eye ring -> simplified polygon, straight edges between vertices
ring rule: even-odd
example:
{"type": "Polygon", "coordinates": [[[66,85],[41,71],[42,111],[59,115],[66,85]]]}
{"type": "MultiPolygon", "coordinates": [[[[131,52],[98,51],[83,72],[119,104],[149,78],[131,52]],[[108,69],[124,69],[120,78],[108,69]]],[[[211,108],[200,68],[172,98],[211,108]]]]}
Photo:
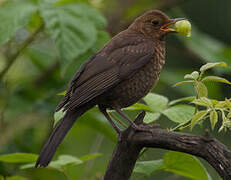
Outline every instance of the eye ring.
{"type": "Polygon", "coordinates": [[[153,20],[151,23],[156,26],[157,25],[159,24],[159,21],[157,20],[153,20]]]}

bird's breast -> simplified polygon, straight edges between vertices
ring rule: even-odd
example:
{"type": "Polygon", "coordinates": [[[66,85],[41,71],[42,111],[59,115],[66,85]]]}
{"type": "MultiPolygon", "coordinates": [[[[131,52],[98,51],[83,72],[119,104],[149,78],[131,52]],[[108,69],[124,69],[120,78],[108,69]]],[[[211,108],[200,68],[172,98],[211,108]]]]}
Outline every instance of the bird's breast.
{"type": "Polygon", "coordinates": [[[148,93],[153,88],[157,81],[158,81],[160,72],[165,62],[165,50],[166,49],[161,46],[156,46],[155,52],[156,52],[154,56],[150,59],[149,63],[145,65],[137,71],[137,72],[130,76],[125,80],[120,83],[108,92],[106,94],[107,98],[104,99],[104,103],[106,107],[112,108],[114,107],[123,108],[131,105],[137,102],[138,101],[148,93]]]}

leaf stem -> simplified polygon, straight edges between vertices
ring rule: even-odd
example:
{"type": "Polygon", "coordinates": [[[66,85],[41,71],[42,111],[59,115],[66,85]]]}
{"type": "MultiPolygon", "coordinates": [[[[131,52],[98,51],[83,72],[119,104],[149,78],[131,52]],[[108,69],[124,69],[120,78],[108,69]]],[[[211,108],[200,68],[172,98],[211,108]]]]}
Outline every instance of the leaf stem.
{"type": "Polygon", "coordinates": [[[63,169],[61,172],[63,173],[67,180],[71,180],[69,176],[67,174],[65,170],[63,169]]]}
{"type": "Polygon", "coordinates": [[[125,128],[127,128],[127,125],[122,121],[118,118],[117,118],[113,112],[109,112],[110,115],[118,122],[125,128]]]}
{"type": "Polygon", "coordinates": [[[179,131],[186,128],[187,127],[191,124],[191,119],[190,121],[180,124],[170,130],[171,131],[179,131]]]}
{"type": "Polygon", "coordinates": [[[31,43],[35,38],[38,33],[43,29],[44,25],[43,22],[25,41],[18,50],[18,51],[11,56],[8,60],[8,62],[6,66],[2,71],[1,73],[0,71],[0,80],[2,79],[9,69],[13,64],[18,57],[29,44],[31,44],[31,43]]]}

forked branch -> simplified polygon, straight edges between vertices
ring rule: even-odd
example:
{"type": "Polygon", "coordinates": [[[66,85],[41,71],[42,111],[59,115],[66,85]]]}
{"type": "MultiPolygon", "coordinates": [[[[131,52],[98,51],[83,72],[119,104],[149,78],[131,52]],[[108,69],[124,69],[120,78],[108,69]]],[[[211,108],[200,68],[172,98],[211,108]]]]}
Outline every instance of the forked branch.
{"type": "Polygon", "coordinates": [[[159,148],[181,152],[191,154],[204,159],[215,169],[224,180],[231,180],[231,151],[223,144],[214,138],[210,138],[206,136],[201,136],[184,133],[176,132],[170,132],[154,125],[150,125],[143,123],[143,119],[145,115],[144,111],[136,118],[135,123],[140,126],[144,126],[151,129],[153,133],[147,132],[141,132],[135,131],[130,127],[123,132],[121,137],[121,141],[118,142],[115,148],[107,169],[104,180],[128,180],[131,175],[140,152],[144,147],[153,148],[159,148]]]}

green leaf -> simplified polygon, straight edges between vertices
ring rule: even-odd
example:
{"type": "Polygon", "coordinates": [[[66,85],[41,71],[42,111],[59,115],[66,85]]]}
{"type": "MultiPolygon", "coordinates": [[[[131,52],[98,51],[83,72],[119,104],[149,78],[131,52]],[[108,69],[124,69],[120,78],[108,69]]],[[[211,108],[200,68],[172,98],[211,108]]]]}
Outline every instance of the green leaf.
{"type": "Polygon", "coordinates": [[[6,180],[27,180],[27,178],[19,176],[13,176],[9,177],[6,177],[6,180]]]}
{"type": "Polygon", "coordinates": [[[203,77],[202,82],[206,82],[211,81],[224,83],[229,84],[231,84],[231,82],[230,82],[224,78],[223,78],[216,76],[208,76],[204,78],[203,77]]]}
{"type": "Polygon", "coordinates": [[[55,168],[58,169],[63,168],[69,166],[69,167],[71,166],[78,165],[83,163],[84,162],[79,159],[73,156],[69,155],[61,155],[57,158],[59,159],[55,161],[51,161],[51,164],[50,162],[49,167],[55,168]]]}
{"type": "Polygon", "coordinates": [[[138,103],[136,103],[126,108],[123,109],[126,110],[133,111],[138,110],[143,110],[152,111],[152,109],[148,106],[144,104],[138,103]]]}
{"type": "Polygon", "coordinates": [[[4,180],[4,177],[0,175],[0,180],[4,180]]]}
{"type": "Polygon", "coordinates": [[[200,69],[201,73],[203,71],[205,71],[214,67],[220,66],[225,67],[228,65],[224,62],[218,62],[216,63],[208,63],[202,66],[200,69]]]}
{"type": "Polygon", "coordinates": [[[185,97],[174,100],[168,103],[170,104],[167,105],[171,106],[181,102],[187,101],[185,102],[190,102],[194,100],[195,100],[195,96],[188,96],[190,97],[185,97]]]}
{"type": "Polygon", "coordinates": [[[199,72],[195,71],[194,71],[190,74],[186,74],[184,77],[184,79],[192,79],[197,80],[199,76],[199,72]]]}
{"type": "Polygon", "coordinates": [[[167,98],[161,95],[156,94],[152,93],[150,93],[143,98],[143,99],[152,110],[154,112],[160,112],[167,106],[168,100],[167,98]]]}
{"type": "Polygon", "coordinates": [[[210,121],[212,130],[213,130],[218,120],[218,116],[216,111],[214,110],[210,112],[210,121]]]}
{"type": "Polygon", "coordinates": [[[80,157],[79,160],[84,161],[84,162],[95,158],[100,156],[103,154],[97,153],[94,153],[90,154],[80,157]]]}
{"type": "Polygon", "coordinates": [[[175,87],[181,85],[192,83],[195,81],[191,80],[188,80],[186,81],[182,81],[175,84],[172,86],[175,87]]]}
{"type": "Polygon", "coordinates": [[[22,170],[26,169],[35,168],[35,163],[29,163],[27,164],[21,165],[20,168],[22,170]]]}
{"type": "Polygon", "coordinates": [[[82,3],[65,4],[61,6],[56,5],[50,1],[44,0],[40,5],[40,9],[41,15],[45,22],[47,28],[55,42],[60,55],[61,65],[66,65],[62,67],[66,68],[67,63],[68,64],[75,58],[84,53],[93,46],[97,39],[97,28],[101,27],[105,27],[106,21],[104,17],[97,10],[90,6],[86,4],[82,3]]]}
{"type": "Polygon", "coordinates": [[[163,167],[165,171],[167,171],[175,173],[180,175],[186,177],[197,180],[211,180],[211,178],[207,172],[205,168],[200,162],[197,158],[191,155],[179,152],[176,152],[170,151],[164,155],[164,163],[163,167]]]}
{"type": "MultiPolygon", "coordinates": [[[[72,155],[71,157],[67,157],[70,158],[69,160],[68,163],[69,166],[71,162],[71,166],[72,165],[76,165],[87,161],[95,158],[100,156],[102,155],[98,153],[94,153],[92,154],[86,155],[79,158],[78,158],[77,162],[75,157],[74,156],[74,160],[72,155]],[[72,164],[73,160],[74,161],[74,164],[72,164]]],[[[22,170],[31,168],[35,168],[35,163],[31,163],[27,164],[20,166],[21,171],[22,170]]],[[[55,165],[55,168],[59,168],[58,169],[65,166],[62,165],[61,166],[59,161],[57,166],[57,161],[53,161],[53,168],[55,165]]]]}
{"type": "Polygon", "coordinates": [[[226,104],[229,109],[231,109],[231,104],[230,100],[226,98],[225,101],[226,104]]]}
{"type": "Polygon", "coordinates": [[[207,115],[208,111],[206,110],[200,110],[202,111],[198,111],[192,118],[191,125],[191,129],[201,120],[207,115]]]}
{"type": "Polygon", "coordinates": [[[228,117],[230,120],[231,116],[231,112],[230,111],[227,115],[227,119],[228,117]]]}
{"type": "Polygon", "coordinates": [[[148,175],[148,176],[152,174],[151,173],[155,171],[160,169],[163,165],[163,161],[161,158],[160,160],[144,161],[138,161],[135,166],[134,171],[134,172],[138,173],[142,173],[148,175]]]}
{"type": "Polygon", "coordinates": [[[55,127],[60,120],[64,117],[65,113],[62,108],[60,111],[59,109],[59,111],[54,113],[54,122],[53,127],[55,127]]]}
{"type": "Polygon", "coordinates": [[[201,97],[203,98],[196,99],[192,101],[192,103],[202,106],[208,107],[212,107],[213,106],[213,102],[209,99],[205,97],[201,97]]]}
{"type": "Polygon", "coordinates": [[[219,101],[215,103],[214,104],[215,100],[212,100],[213,104],[215,108],[223,108],[227,105],[225,101],[219,101]]]}
{"type": "Polygon", "coordinates": [[[166,116],[172,121],[178,123],[184,123],[190,121],[195,111],[195,108],[193,106],[187,105],[175,105],[177,106],[173,106],[163,111],[162,113],[166,116]]]}
{"type": "Polygon", "coordinates": [[[208,93],[207,87],[201,82],[195,82],[195,89],[196,93],[200,99],[200,97],[207,97],[208,93]]]}
{"type": "Polygon", "coordinates": [[[29,21],[31,17],[31,15],[37,11],[37,9],[36,4],[29,0],[21,0],[19,1],[8,1],[1,6],[0,7],[0,45],[9,41],[13,36],[14,38],[16,31],[26,25],[29,21]]]}
{"type": "Polygon", "coordinates": [[[161,113],[157,112],[156,113],[146,112],[146,114],[144,118],[143,122],[147,123],[151,123],[158,119],[160,117],[161,113]]]}
{"type": "Polygon", "coordinates": [[[57,94],[57,95],[61,96],[65,96],[66,94],[66,90],[64,91],[57,94]]]}
{"type": "Polygon", "coordinates": [[[35,162],[37,160],[38,156],[37,154],[25,153],[11,153],[13,154],[9,154],[1,155],[0,157],[0,161],[10,163],[22,163],[35,162]]]}

